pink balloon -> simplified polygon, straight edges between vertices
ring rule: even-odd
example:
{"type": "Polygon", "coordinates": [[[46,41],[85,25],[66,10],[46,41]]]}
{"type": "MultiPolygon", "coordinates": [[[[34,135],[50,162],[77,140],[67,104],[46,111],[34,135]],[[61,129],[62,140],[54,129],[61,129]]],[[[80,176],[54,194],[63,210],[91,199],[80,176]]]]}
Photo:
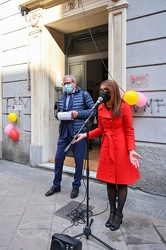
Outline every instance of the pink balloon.
{"type": "Polygon", "coordinates": [[[137,92],[139,98],[137,103],[135,104],[140,107],[141,107],[145,106],[147,102],[147,98],[143,93],[139,92],[137,92]]]}
{"type": "Polygon", "coordinates": [[[7,135],[11,134],[10,133],[11,129],[13,129],[13,125],[11,123],[7,125],[4,129],[4,133],[7,135]]]}

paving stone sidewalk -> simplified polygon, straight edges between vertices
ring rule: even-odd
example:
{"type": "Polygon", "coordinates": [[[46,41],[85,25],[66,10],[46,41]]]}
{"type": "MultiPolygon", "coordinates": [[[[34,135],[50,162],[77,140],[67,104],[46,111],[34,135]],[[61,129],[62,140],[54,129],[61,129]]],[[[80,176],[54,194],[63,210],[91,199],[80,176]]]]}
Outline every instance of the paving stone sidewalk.
{"type": "Polygon", "coordinates": [[[73,175],[64,173],[62,183],[62,191],[49,197],[45,197],[45,192],[51,187],[53,176],[53,172],[45,169],[35,168],[3,160],[0,160],[0,250],[50,250],[52,234],[64,234],[68,235],[73,239],[74,236],[83,233],[82,237],[77,238],[82,242],[82,250],[102,250],[106,249],[129,250],[166,250],[166,197],[152,195],[136,190],[128,189],[128,196],[124,210],[124,215],[123,222],[119,230],[113,232],[104,226],[109,214],[108,203],[106,189],[106,185],[93,179],[89,180],[89,208],[91,208],[91,212],[89,216],[89,221],[93,218],[93,222],[91,226],[91,234],[87,238],[83,232],[87,224],[85,217],[85,223],[81,220],[73,225],[69,216],[72,209],[76,209],[76,206],[81,203],[87,212],[86,181],[86,177],[82,183],[79,196],[73,200],[70,199],[71,184],[73,179],[73,175]],[[100,243],[95,237],[97,237],[111,247],[109,248],[100,243]]]}

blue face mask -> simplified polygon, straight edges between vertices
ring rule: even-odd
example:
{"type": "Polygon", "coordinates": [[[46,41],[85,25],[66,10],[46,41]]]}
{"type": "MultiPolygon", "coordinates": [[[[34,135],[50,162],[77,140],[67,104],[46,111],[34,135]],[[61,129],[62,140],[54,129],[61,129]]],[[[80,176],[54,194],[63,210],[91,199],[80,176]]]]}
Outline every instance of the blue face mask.
{"type": "Polygon", "coordinates": [[[69,93],[72,92],[73,88],[72,89],[72,84],[66,84],[64,87],[65,92],[69,93]]]}

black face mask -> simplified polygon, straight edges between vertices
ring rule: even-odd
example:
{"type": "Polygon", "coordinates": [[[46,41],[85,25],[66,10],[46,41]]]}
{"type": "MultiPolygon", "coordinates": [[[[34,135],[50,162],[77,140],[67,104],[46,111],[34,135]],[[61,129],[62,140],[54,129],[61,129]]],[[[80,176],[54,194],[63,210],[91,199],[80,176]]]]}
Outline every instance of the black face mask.
{"type": "Polygon", "coordinates": [[[102,103],[103,102],[105,103],[108,102],[110,100],[111,96],[110,97],[110,92],[108,92],[100,91],[100,95],[103,99],[102,103]]]}

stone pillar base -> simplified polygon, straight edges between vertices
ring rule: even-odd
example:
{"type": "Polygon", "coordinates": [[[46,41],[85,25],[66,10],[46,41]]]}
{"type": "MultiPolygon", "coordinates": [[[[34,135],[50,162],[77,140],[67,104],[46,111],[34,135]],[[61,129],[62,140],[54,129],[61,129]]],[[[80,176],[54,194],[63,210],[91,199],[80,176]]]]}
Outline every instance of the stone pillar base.
{"type": "Polygon", "coordinates": [[[43,163],[43,158],[42,160],[43,156],[42,158],[43,152],[43,146],[39,146],[33,145],[31,143],[30,148],[30,164],[32,167],[36,167],[40,165],[39,164],[43,163]]]}

